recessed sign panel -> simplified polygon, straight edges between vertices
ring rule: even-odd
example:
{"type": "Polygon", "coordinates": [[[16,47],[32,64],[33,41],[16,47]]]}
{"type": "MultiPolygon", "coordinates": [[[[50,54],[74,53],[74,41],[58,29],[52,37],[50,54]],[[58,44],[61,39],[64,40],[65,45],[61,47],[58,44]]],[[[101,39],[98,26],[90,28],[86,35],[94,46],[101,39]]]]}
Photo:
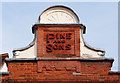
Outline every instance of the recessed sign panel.
{"type": "Polygon", "coordinates": [[[43,54],[74,54],[74,32],[72,31],[67,32],[69,31],[44,31],[44,48],[43,52],[44,50],[43,54]]]}

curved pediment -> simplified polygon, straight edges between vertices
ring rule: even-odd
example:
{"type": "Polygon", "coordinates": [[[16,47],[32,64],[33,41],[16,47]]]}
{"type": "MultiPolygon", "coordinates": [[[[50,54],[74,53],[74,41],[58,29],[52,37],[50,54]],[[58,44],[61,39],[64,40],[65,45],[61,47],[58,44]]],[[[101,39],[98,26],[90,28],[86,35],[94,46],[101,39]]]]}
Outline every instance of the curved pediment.
{"type": "Polygon", "coordinates": [[[79,23],[79,19],[77,15],[75,14],[73,10],[67,7],[58,5],[59,6],[54,6],[50,7],[44,11],[42,13],[39,17],[38,23],[43,23],[52,24],[56,24],[65,23],[63,24],[68,23],[73,23],[78,24],[79,23]]]}

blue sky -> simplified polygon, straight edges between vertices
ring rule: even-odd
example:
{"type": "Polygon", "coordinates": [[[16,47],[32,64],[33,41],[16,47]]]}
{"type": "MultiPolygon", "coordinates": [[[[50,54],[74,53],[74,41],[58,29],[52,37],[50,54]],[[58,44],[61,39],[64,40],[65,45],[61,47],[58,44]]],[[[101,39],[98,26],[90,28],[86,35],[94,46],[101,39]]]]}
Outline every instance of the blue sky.
{"type": "Polygon", "coordinates": [[[119,70],[117,69],[118,67],[118,3],[116,2],[61,2],[63,3],[59,2],[13,2],[15,3],[9,2],[3,2],[2,5],[2,49],[1,53],[9,53],[10,57],[12,57],[12,50],[16,48],[19,48],[27,46],[32,40],[33,40],[34,36],[32,33],[32,25],[36,23],[34,22],[37,22],[39,15],[47,8],[54,5],[63,5],[69,7],[75,11],[75,12],[78,16],[80,20],[80,23],[84,24],[87,28],[86,33],[84,36],[85,41],[90,45],[93,47],[98,48],[103,48],[106,52],[105,57],[108,57],[116,59],[113,65],[112,70],[119,70]]]}

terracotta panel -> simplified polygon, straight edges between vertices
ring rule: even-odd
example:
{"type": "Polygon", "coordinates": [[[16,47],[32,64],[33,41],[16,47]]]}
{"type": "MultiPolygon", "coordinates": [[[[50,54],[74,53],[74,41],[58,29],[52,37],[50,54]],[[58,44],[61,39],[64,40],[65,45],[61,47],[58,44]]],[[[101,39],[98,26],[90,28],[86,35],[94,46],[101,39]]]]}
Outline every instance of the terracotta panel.
{"type": "Polygon", "coordinates": [[[37,40],[38,43],[37,48],[38,52],[37,50],[38,57],[80,57],[80,27],[38,27],[37,35],[38,34],[37,38],[38,42],[37,40]]]}

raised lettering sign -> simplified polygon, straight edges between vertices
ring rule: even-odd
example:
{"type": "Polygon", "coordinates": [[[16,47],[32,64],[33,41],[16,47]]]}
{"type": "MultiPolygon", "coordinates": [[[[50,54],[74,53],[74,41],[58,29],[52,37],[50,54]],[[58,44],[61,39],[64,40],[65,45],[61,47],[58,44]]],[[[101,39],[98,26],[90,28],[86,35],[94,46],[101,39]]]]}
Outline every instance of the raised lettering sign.
{"type": "Polygon", "coordinates": [[[44,31],[44,54],[74,54],[74,32],[70,31],[72,32],[60,32],[62,31],[50,32],[46,31],[45,33],[44,31]]]}

